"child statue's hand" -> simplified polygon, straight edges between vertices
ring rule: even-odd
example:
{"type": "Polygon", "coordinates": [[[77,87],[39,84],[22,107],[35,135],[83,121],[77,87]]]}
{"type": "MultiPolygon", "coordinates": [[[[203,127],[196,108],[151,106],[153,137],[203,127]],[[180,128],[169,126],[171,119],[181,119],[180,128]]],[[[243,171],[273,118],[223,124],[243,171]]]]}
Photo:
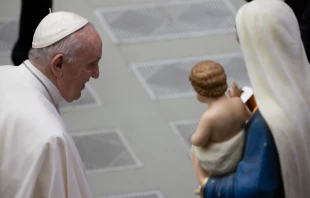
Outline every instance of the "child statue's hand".
{"type": "Polygon", "coordinates": [[[235,82],[234,80],[231,85],[231,90],[228,90],[228,94],[230,98],[235,97],[241,97],[241,96],[243,92],[243,91],[235,82]]]}

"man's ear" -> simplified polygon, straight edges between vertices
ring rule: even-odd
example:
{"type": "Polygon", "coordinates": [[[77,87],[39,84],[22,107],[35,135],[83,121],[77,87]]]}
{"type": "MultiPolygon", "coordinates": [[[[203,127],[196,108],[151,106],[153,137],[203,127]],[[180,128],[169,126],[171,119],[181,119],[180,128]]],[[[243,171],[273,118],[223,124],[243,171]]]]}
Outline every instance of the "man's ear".
{"type": "Polygon", "coordinates": [[[63,71],[64,57],[62,54],[58,54],[52,59],[51,63],[51,67],[52,71],[56,77],[61,77],[63,75],[63,71]]]}

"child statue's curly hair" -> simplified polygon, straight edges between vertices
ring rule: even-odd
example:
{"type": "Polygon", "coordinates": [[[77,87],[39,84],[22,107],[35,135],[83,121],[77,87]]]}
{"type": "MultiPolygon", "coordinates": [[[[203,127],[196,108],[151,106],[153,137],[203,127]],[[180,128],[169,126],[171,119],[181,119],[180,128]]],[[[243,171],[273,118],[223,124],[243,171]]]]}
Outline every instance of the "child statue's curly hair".
{"type": "Polygon", "coordinates": [[[221,64],[218,63],[213,61],[208,60],[197,63],[191,70],[191,72],[189,76],[189,79],[195,91],[200,95],[206,97],[219,97],[225,94],[226,91],[228,87],[227,82],[227,78],[224,69],[221,64]]]}

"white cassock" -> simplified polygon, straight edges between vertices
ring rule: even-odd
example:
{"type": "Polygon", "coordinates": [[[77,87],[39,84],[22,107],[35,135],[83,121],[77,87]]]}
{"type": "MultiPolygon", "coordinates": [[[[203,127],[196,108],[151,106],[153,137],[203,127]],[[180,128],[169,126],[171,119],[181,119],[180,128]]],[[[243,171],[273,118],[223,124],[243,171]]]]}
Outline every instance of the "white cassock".
{"type": "Polygon", "coordinates": [[[28,68],[23,64],[17,67],[11,66],[1,66],[0,69],[0,198],[92,198],[91,194],[84,170],[84,166],[74,143],[63,120],[60,115],[54,103],[58,104],[63,99],[60,93],[53,83],[46,78],[38,69],[31,65],[30,61],[24,61],[28,68]]]}

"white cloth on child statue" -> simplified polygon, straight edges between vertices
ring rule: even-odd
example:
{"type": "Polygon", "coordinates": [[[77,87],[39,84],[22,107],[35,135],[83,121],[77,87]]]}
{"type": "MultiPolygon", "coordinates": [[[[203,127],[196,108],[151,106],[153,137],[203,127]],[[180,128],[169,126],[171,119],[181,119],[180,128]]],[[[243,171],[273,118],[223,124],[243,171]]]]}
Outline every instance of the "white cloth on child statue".
{"type": "Polygon", "coordinates": [[[29,70],[23,64],[18,67],[8,66],[0,66],[0,73],[0,158],[0,197],[12,198],[92,198],[91,192],[85,175],[84,166],[74,143],[63,120],[59,114],[53,102],[57,104],[62,97],[58,91],[49,83],[47,78],[43,78],[43,74],[38,76],[40,70],[35,70],[29,61],[25,61],[31,70],[29,70]],[[34,74],[30,72],[34,70],[34,74]],[[44,86],[40,81],[44,82],[44,86]]]}
{"type": "Polygon", "coordinates": [[[219,176],[227,174],[233,172],[236,168],[242,156],[243,149],[244,143],[244,131],[242,130],[232,138],[224,142],[216,143],[211,143],[206,147],[199,147],[192,145],[192,150],[194,153],[202,168],[207,171],[210,176],[219,176]]]}

